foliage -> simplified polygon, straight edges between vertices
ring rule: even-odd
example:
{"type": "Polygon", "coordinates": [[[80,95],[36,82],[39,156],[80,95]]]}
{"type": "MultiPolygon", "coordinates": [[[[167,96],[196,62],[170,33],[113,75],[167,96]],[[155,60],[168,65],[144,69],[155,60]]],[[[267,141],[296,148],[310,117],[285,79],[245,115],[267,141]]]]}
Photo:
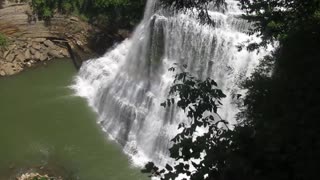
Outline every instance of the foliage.
{"type": "MultiPolygon", "coordinates": [[[[151,172],[153,176],[161,177],[161,179],[175,179],[181,174],[185,174],[191,177],[191,179],[210,179],[216,177],[216,171],[225,165],[224,158],[228,153],[232,145],[230,139],[231,132],[227,126],[227,122],[223,120],[218,116],[217,111],[221,104],[220,100],[225,97],[221,90],[216,88],[217,84],[215,81],[209,78],[203,81],[198,80],[186,72],[176,74],[174,84],[170,89],[170,96],[168,100],[160,105],[164,107],[172,106],[176,105],[186,112],[187,118],[184,122],[179,125],[180,133],[175,136],[172,140],[174,144],[170,149],[170,156],[175,159],[178,163],[172,167],[168,163],[162,171],[152,163],[148,164],[143,172],[151,172]],[[196,135],[199,129],[208,130],[202,135],[196,135]],[[196,170],[191,173],[190,168],[191,168],[190,163],[196,170]],[[200,163],[194,162],[194,159],[201,159],[200,163]],[[202,154],[207,154],[203,158],[202,154]],[[206,173],[208,177],[204,177],[206,173]]],[[[175,70],[175,68],[171,68],[170,70],[175,70]]]]}
{"type": "Polygon", "coordinates": [[[48,178],[44,177],[34,177],[33,180],[50,180],[48,178]]]}
{"type": "MultiPolygon", "coordinates": [[[[289,35],[294,34],[298,32],[308,30],[312,25],[316,24],[320,24],[319,12],[320,2],[319,0],[309,0],[305,1],[301,0],[267,0],[269,1],[261,0],[250,1],[244,0],[240,0],[241,8],[247,13],[242,17],[254,23],[254,27],[251,31],[251,34],[257,33],[264,40],[259,44],[255,44],[255,49],[261,46],[266,46],[267,44],[276,40],[283,40],[287,39],[289,35]]],[[[315,35],[319,36],[320,31],[314,31],[315,35]]]]}
{"type": "Polygon", "coordinates": [[[250,158],[265,163],[255,168],[260,171],[265,179],[318,179],[315,168],[319,165],[317,159],[320,148],[320,134],[319,123],[316,117],[319,116],[320,109],[318,103],[320,99],[318,93],[319,85],[314,78],[318,72],[320,54],[317,47],[319,43],[319,35],[311,33],[320,26],[315,24],[305,29],[290,35],[285,40],[281,40],[281,47],[274,52],[273,56],[264,59],[267,63],[257,69],[255,73],[242,86],[249,91],[244,99],[244,104],[242,112],[239,117],[244,125],[254,130],[254,147],[260,153],[255,156],[250,158]],[[272,70],[272,73],[266,69],[272,70]]]}
{"type": "Polygon", "coordinates": [[[144,6],[146,2],[146,0],[98,0],[100,1],[96,1],[92,5],[87,7],[88,8],[82,12],[85,12],[89,16],[92,22],[96,22],[96,24],[101,24],[99,20],[103,20],[101,21],[107,24],[103,25],[109,28],[111,27],[130,28],[134,27],[141,19],[144,11],[144,6]]]}
{"type": "Polygon", "coordinates": [[[257,30],[263,38],[263,43],[275,40],[279,41],[279,46],[271,56],[265,58],[262,65],[258,68],[251,78],[244,82],[243,87],[249,91],[244,99],[244,104],[242,112],[239,116],[245,125],[255,130],[254,137],[254,144],[261,157],[255,157],[258,161],[265,162],[256,169],[265,174],[264,179],[318,179],[316,169],[318,165],[320,146],[320,134],[319,123],[316,117],[319,116],[320,109],[318,104],[320,100],[318,92],[320,87],[314,78],[318,73],[320,54],[318,48],[320,40],[320,22],[317,14],[320,9],[320,1],[316,0],[308,1],[269,1],[267,2],[257,1],[257,5],[246,2],[243,8],[247,9],[248,17],[256,21],[257,30]],[[279,29],[272,25],[272,20],[277,24],[282,24],[279,29]],[[267,7],[274,11],[262,11],[267,7]],[[255,15],[259,11],[264,13],[255,15]]]}
{"type": "Polygon", "coordinates": [[[108,26],[112,24],[112,26],[124,26],[131,27],[135,25],[140,19],[142,17],[145,0],[97,0],[93,1],[89,0],[32,0],[31,4],[34,9],[34,13],[37,14],[40,19],[49,20],[57,12],[64,14],[74,14],[79,16],[83,19],[87,19],[91,22],[95,22],[95,24],[101,24],[100,20],[102,15],[104,18],[102,19],[109,19],[109,21],[103,21],[105,24],[102,26],[108,26]]]}
{"type": "MultiPolygon", "coordinates": [[[[153,176],[161,177],[163,179],[174,179],[180,174],[190,175],[192,179],[198,180],[202,179],[229,180],[243,179],[250,180],[314,180],[318,179],[317,171],[320,148],[320,125],[318,119],[320,115],[320,109],[318,104],[320,100],[319,92],[320,86],[316,78],[319,71],[319,65],[320,53],[319,49],[320,37],[320,27],[319,18],[320,6],[318,0],[301,1],[297,0],[272,0],[268,1],[260,0],[251,1],[239,0],[242,8],[248,13],[243,17],[255,23],[255,28],[250,33],[258,33],[263,39],[262,43],[249,46],[251,50],[264,46],[269,42],[278,41],[280,46],[270,55],[264,58],[251,77],[241,84],[248,91],[242,100],[241,111],[238,115],[239,124],[231,131],[227,129],[219,129],[221,133],[212,132],[196,139],[191,139],[190,135],[196,132],[194,121],[187,127],[180,125],[184,129],[188,129],[190,134],[182,135],[177,135],[173,146],[170,151],[170,155],[178,160],[175,165],[167,165],[165,170],[161,170],[150,162],[146,167],[146,172],[151,172],[153,176]],[[206,152],[206,156],[201,159],[200,163],[192,162],[194,158],[199,158],[199,152],[206,152]],[[196,170],[191,170],[189,166],[194,166],[196,170]]],[[[199,86],[195,86],[199,91],[184,92],[189,90],[190,83],[182,82],[181,88],[177,89],[178,95],[186,93],[186,102],[194,97],[200,96],[191,94],[196,92],[207,93],[199,86]]],[[[203,106],[195,106],[201,110],[187,109],[185,113],[196,112],[202,112],[203,106]]],[[[194,79],[190,82],[198,84],[194,79]]]]}
{"type": "Polygon", "coordinates": [[[8,40],[6,36],[4,34],[0,33],[0,49],[2,47],[6,47],[8,44],[8,40]]]}
{"type": "Polygon", "coordinates": [[[37,14],[40,19],[49,20],[54,15],[55,11],[57,11],[64,14],[69,14],[75,10],[77,8],[78,8],[79,3],[83,1],[81,0],[76,0],[78,1],[70,0],[58,0],[60,1],[54,0],[32,0],[31,3],[31,4],[34,9],[34,13],[37,14]]]}
{"type": "Polygon", "coordinates": [[[215,22],[213,22],[208,13],[208,8],[209,4],[212,4],[217,7],[225,6],[225,0],[160,0],[160,1],[163,6],[168,8],[169,7],[174,9],[177,10],[195,9],[199,12],[198,17],[203,23],[209,23],[214,25],[215,22]]]}
{"type": "Polygon", "coordinates": [[[51,2],[52,1],[40,0],[32,0],[32,3],[31,3],[34,9],[35,9],[35,13],[40,17],[38,18],[45,19],[50,19],[52,15],[52,11],[53,10],[49,9],[53,7],[51,6],[56,4],[51,2]]]}

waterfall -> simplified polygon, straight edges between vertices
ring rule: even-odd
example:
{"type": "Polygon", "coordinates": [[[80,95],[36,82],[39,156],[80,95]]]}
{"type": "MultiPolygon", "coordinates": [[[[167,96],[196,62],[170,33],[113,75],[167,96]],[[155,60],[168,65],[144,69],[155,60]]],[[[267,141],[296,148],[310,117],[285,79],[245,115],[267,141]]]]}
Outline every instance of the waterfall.
{"type": "Polygon", "coordinates": [[[238,111],[231,96],[239,91],[238,83],[250,74],[262,55],[244,50],[239,52],[236,46],[243,42],[257,40],[255,37],[245,34],[251,25],[238,17],[242,14],[234,0],[227,0],[227,4],[224,10],[213,8],[209,11],[211,18],[215,21],[215,26],[201,24],[192,12],[170,13],[158,7],[156,0],[149,0],[146,7],[146,11],[142,21],[135,31],[133,36],[106,53],[103,57],[85,62],[76,78],[73,87],[78,95],[86,98],[91,107],[98,113],[98,123],[109,136],[123,146],[125,152],[131,156],[134,163],[140,165],[150,160],[159,164],[165,163],[168,159],[168,149],[171,145],[170,140],[177,132],[177,125],[184,117],[183,113],[174,107],[165,109],[159,105],[167,98],[169,88],[173,81],[173,73],[167,70],[175,64],[186,64],[189,72],[202,79],[209,77],[215,80],[223,91],[228,97],[223,100],[223,107],[219,110],[219,114],[231,123],[235,123],[235,115],[238,111]]]}

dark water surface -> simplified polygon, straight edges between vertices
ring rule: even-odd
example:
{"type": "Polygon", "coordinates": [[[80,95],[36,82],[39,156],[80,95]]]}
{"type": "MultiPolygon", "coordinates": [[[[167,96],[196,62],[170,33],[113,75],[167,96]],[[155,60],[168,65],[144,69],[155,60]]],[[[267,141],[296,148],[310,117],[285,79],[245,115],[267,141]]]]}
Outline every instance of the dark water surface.
{"type": "Polygon", "coordinates": [[[140,173],[139,169],[132,167],[128,159],[122,152],[120,147],[112,142],[108,141],[100,129],[96,124],[95,115],[83,99],[73,96],[73,92],[67,87],[72,83],[72,79],[76,72],[70,61],[64,60],[57,60],[49,65],[36,68],[12,77],[4,78],[0,78],[0,179],[6,180],[15,173],[23,171],[30,168],[44,168],[56,173],[63,173],[68,175],[70,179],[93,180],[129,180],[148,179],[140,173]]]}

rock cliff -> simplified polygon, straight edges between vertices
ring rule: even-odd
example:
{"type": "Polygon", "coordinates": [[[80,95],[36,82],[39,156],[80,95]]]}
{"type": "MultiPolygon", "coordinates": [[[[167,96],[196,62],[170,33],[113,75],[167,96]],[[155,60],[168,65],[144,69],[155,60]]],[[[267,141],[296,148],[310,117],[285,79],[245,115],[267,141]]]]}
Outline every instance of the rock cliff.
{"type": "Polygon", "coordinates": [[[4,48],[0,48],[0,76],[12,75],[21,72],[23,69],[34,66],[39,63],[58,58],[72,57],[73,61],[78,68],[82,60],[87,59],[95,55],[95,54],[90,45],[92,35],[96,34],[100,31],[86,22],[81,20],[77,17],[67,16],[57,14],[49,21],[41,21],[31,12],[33,12],[27,0],[3,0],[2,4],[0,7],[0,33],[1,33],[8,37],[9,42],[8,46],[4,48]]]}

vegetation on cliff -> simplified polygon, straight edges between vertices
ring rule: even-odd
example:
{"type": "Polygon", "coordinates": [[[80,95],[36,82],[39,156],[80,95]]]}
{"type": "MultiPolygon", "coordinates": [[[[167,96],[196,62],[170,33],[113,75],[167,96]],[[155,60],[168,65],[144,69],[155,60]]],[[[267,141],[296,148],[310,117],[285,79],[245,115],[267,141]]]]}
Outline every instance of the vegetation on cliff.
{"type": "Polygon", "coordinates": [[[219,8],[226,5],[225,0],[160,0],[161,4],[165,7],[168,8],[174,8],[172,9],[177,10],[196,9],[198,12],[198,16],[200,21],[204,23],[208,23],[214,25],[215,23],[210,17],[209,13],[208,12],[208,8],[209,4],[210,4],[219,8]]]}
{"type": "Polygon", "coordinates": [[[6,36],[4,34],[0,33],[0,48],[6,47],[8,44],[8,40],[6,36]]]}
{"type": "Polygon", "coordinates": [[[62,1],[54,0],[32,0],[32,4],[34,11],[38,16],[40,18],[49,21],[52,16],[57,12],[64,14],[72,14],[77,15],[85,19],[94,24],[104,27],[131,28],[138,23],[141,18],[142,17],[145,3],[145,0],[98,0],[94,1],[88,0],[66,0],[62,1]]]}
{"type": "MultiPolygon", "coordinates": [[[[315,77],[318,73],[320,54],[319,48],[320,38],[320,0],[303,1],[297,0],[259,0],[253,1],[239,0],[241,7],[246,13],[243,17],[255,24],[250,34],[257,33],[262,39],[261,44],[250,44],[247,48],[251,50],[263,47],[268,43],[277,42],[279,46],[269,55],[264,58],[251,77],[241,84],[247,92],[246,96],[239,99],[241,112],[237,116],[239,123],[232,131],[226,128],[219,128],[214,124],[218,119],[207,118],[203,112],[217,103],[213,102],[206,105],[200,105],[211,99],[200,97],[215,89],[215,84],[206,88],[198,85],[194,91],[188,91],[189,87],[202,83],[194,79],[186,81],[175,90],[181,99],[181,93],[189,94],[186,103],[176,105],[183,109],[190,106],[186,111],[192,123],[187,126],[181,124],[182,132],[173,139],[174,144],[170,150],[170,156],[178,161],[174,164],[168,165],[164,169],[160,169],[150,162],[146,167],[146,171],[162,179],[173,179],[179,175],[184,174],[195,180],[203,179],[228,180],[242,179],[253,180],[267,180],[271,179],[282,180],[313,180],[318,179],[317,169],[320,149],[320,127],[317,119],[320,115],[319,101],[320,101],[319,93],[320,86],[315,77]],[[193,139],[191,137],[196,131],[199,126],[209,128],[208,133],[193,139]],[[195,121],[195,117],[201,120],[200,122],[195,121]],[[192,98],[198,98],[194,102],[192,98]]],[[[183,1],[170,1],[178,4],[183,1]]]]}

